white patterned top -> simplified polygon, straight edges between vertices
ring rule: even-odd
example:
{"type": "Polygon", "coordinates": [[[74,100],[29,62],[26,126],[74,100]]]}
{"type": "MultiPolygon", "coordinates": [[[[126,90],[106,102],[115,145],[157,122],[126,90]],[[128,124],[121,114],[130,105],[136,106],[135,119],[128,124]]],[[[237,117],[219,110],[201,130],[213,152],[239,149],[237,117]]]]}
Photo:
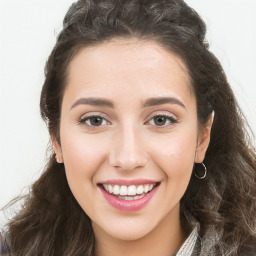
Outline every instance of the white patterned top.
{"type": "Polygon", "coordinates": [[[183,244],[182,246],[179,250],[175,256],[191,256],[193,252],[198,236],[198,230],[197,225],[192,231],[189,236],[183,244]]]}

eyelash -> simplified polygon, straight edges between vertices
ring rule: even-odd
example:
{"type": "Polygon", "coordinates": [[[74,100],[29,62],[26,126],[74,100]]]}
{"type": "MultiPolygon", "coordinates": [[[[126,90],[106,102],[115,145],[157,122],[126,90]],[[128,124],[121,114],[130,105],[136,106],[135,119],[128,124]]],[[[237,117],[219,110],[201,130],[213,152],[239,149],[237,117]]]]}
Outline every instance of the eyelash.
{"type": "Polygon", "coordinates": [[[100,119],[107,121],[105,122],[110,123],[105,117],[99,114],[95,115],[97,114],[93,115],[89,115],[91,116],[82,117],[79,121],[79,124],[82,125],[86,126],[93,129],[97,129],[97,127],[103,126],[101,125],[97,126],[89,125],[86,123],[86,121],[96,117],[102,118],[100,119]]]}
{"type": "MultiPolygon", "coordinates": [[[[93,115],[81,118],[79,121],[80,126],[81,125],[84,125],[93,129],[97,129],[97,128],[102,126],[101,124],[98,126],[91,125],[86,123],[89,120],[93,118],[98,117],[110,124],[110,122],[103,116],[99,114],[95,115],[93,115]]],[[[178,119],[173,116],[171,116],[163,114],[159,114],[154,116],[146,123],[148,123],[152,120],[154,120],[154,118],[161,117],[166,118],[164,119],[169,120],[170,124],[166,125],[166,124],[162,126],[154,125],[152,126],[154,126],[158,129],[164,128],[173,124],[178,123],[178,119]]]]}
{"type": "Polygon", "coordinates": [[[156,115],[151,118],[148,122],[149,123],[150,121],[160,117],[165,118],[167,122],[169,119],[169,124],[166,125],[165,123],[163,126],[153,125],[154,126],[158,129],[165,128],[176,123],[178,123],[177,117],[176,119],[174,116],[171,116],[163,114],[158,114],[160,115],[156,115]]]}

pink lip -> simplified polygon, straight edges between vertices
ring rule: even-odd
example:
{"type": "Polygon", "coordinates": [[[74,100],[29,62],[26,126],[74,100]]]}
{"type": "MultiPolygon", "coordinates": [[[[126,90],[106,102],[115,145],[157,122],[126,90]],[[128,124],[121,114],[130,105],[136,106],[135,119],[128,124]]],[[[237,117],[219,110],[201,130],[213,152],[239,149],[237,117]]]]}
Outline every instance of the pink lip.
{"type": "MultiPolygon", "coordinates": [[[[100,190],[102,191],[103,195],[105,198],[109,203],[111,205],[117,209],[121,211],[130,212],[137,211],[139,210],[149,203],[152,198],[158,189],[159,186],[157,186],[151,191],[141,198],[134,200],[131,201],[127,200],[123,200],[105,191],[102,187],[103,186],[99,186],[100,190]]],[[[146,184],[148,184],[149,183],[144,183],[146,184]]],[[[143,183],[139,183],[142,184],[144,184],[143,183]]]]}
{"type": "Polygon", "coordinates": [[[98,183],[99,184],[103,184],[120,185],[127,185],[125,186],[133,185],[137,185],[150,184],[154,184],[158,182],[159,181],[155,181],[147,179],[139,179],[129,180],[125,179],[127,180],[119,179],[110,179],[112,180],[108,180],[98,183]]]}

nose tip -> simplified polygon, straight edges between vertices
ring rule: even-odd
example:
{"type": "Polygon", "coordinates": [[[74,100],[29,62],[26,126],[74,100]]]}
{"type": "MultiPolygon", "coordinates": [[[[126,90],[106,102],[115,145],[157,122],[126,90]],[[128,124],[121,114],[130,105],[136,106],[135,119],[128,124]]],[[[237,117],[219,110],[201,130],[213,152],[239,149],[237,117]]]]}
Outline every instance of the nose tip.
{"type": "Polygon", "coordinates": [[[109,162],[110,165],[116,168],[118,168],[124,171],[131,171],[140,167],[142,167],[146,166],[147,161],[146,160],[146,156],[143,155],[142,152],[140,153],[131,152],[123,151],[124,152],[120,152],[120,154],[115,154],[113,153],[110,155],[109,162]]]}
{"type": "Polygon", "coordinates": [[[137,168],[146,166],[147,162],[147,156],[145,151],[143,148],[143,144],[140,140],[136,140],[134,136],[125,136],[120,139],[115,141],[112,145],[111,151],[109,157],[109,164],[113,167],[118,168],[124,171],[129,171],[133,170],[137,168]]]}

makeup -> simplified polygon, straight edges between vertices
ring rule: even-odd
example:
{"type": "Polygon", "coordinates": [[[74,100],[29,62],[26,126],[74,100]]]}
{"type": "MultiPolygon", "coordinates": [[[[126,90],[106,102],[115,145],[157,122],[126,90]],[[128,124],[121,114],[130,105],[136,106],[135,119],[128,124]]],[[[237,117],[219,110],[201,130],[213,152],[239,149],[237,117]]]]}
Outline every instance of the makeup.
{"type": "Polygon", "coordinates": [[[121,211],[131,212],[139,210],[148,204],[153,197],[157,191],[160,184],[159,182],[148,181],[144,180],[144,183],[142,180],[128,181],[114,180],[116,181],[108,181],[98,185],[104,197],[108,202],[112,206],[121,211]]]}

